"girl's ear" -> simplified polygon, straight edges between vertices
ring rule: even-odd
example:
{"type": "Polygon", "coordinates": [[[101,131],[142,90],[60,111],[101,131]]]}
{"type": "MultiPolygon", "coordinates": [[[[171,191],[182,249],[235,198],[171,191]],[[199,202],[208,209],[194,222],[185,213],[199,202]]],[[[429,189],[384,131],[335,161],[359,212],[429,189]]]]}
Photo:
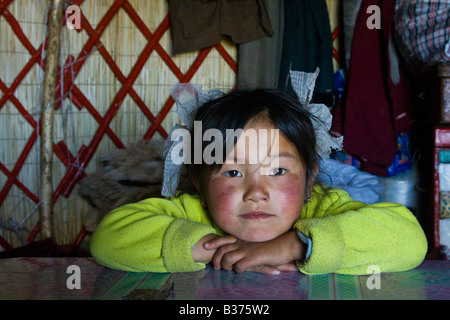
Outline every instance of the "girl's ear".
{"type": "Polygon", "coordinates": [[[199,179],[192,179],[192,182],[200,198],[201,204],[201,206],[205,209],[207,209],[207,204],[206,199],[204,195],[204,193],[202,189],[198,180],[199,179]]]}
{"type": "Polygon", "coordinates": [[[314,169],[313,172],[309,178],[308,182],[307,180],[306,190],[305,201],[308,202],[310,201],[311,197],[312,190],[314,186],[315,182],[319,170],[319,166],[320,165],[316,164],[314,169]]]}

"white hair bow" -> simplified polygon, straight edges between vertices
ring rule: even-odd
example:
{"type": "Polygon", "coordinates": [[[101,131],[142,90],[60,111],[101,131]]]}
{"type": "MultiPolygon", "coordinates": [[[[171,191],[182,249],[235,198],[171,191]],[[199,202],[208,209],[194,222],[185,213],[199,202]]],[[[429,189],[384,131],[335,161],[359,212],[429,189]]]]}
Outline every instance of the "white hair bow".
{"type": "Polygon", "coordinates": [[[177,124],[172,128],[164,145],[164,151],[163,155],[166,157],[164,167],[164,172],[162,190],[161,194],[166,197],[175,197],[177,194],[177,190],[182,167],[183,163],[180,164],[173,161],[172,153],[177,145],[183,141],[180,141],[179,129],[189,130],[193,126],[195,111],[202,105],[208,101],[215,99],[224,94],[223,92],[216,90],[206,92],[202,90],[201,85],[186,83],[178,83],[171,88],[171,96],[175,101],[177,106],[176,111],[183,124],[177,124]]]}
{"type": "Polygon", "coordinates": [[[302,105],[314,116],[312,120],[315,132],[317,143],[317,152],[322,159],[329,158],[332,150],[341,150],[343,147],[343,137],[335,138],[329,134],[332,124],[332,115],[328,107],[323,104],[310,104],[314,91],[316,80],[320,72],[318,67],[314,73],[308,73],[296,71],[290,71],[291,83],[302,105]]]}

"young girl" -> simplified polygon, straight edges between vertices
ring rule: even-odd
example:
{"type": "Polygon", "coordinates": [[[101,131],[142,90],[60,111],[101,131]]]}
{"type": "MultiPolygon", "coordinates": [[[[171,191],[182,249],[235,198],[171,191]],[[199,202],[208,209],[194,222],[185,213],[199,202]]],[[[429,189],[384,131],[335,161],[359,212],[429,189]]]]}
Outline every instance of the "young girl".
{"type": "MultiPolygon", "coordinates": [[[[311,115],[296,98],[273,90],[250,90],[233,92],[203,104],[196,113],[194,120],[201,121],[202,135],[210,129],[219,130],[222,134],[221,141],[214,141],[221,145],[227,162],[209,164],[192,161],[185,165],[188,183],[179,187],[177,196],[168,198],[154,198],[121,207],[108,214],[99,225],[91,240],[91,253],[98,262],[111,268],[129,271],[166,272],[181,272],[202,270],[210,261],[215,269],[233,270],[237,272],[252,271],[275,275],[285,271],[300,271],[307,274],[331,273],[354,274],[368,274],[374,264],[383,272],[404,271],[418,266],[424,258],[427,248],[426,238],[417,220],[406,208],[398,204],[380,203],[369,205],[352,200],[345,191],[324,187],[316,181],[319,157],[316,149],[316,138],[311,115]],[[280,132],[276,137],[268,135],[263,153],[243,135],[234,141],[234,150],[227,154],[227,129],[261,132],[280,132]],[[254,152],[264,155],[255,161],[249,161],[254,152]]],[[[210,145],[212,141],[202,141],[201,149],[203,156],[210,145]]]]}

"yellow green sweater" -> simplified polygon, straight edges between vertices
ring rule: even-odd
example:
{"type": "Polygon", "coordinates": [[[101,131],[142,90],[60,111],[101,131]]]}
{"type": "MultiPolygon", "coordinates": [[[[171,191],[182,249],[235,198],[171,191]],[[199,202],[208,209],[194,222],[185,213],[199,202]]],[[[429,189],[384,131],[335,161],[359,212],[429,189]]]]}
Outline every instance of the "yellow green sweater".
{"type": "MultiPolygon", "coordinates": [[[[312,194],[311,202],[304,206],[299,220],[295,223],[294,228],[313,241],[309,258],[304,262],[298,263],[300,271],[307,274],[331,273],[354,274],[368,274],[368,266],[377,265],[382,272],[405,271],[416,267],[422,262],[427,250],[427,242],[423,231],[415,217],[402,205],[390,203],[382,203],[367,205],[361,202],[353,201],[345,191],[334,189],[326,191],[320,187],[315,187],[312,194]]],[[[202,208],[198,197],[185,194],[173,199],[150,198],[137,203],[125,205],[112,211],[101,221],[91,240],[91,252],[96,261],[110,268],[136,272],[178,272],[197,271],[204,268],[206,264],[194,262],[190,249],[204,236],[211,233],[223,235],[222,231],[214,225],[207,211],[202,208]]]]}

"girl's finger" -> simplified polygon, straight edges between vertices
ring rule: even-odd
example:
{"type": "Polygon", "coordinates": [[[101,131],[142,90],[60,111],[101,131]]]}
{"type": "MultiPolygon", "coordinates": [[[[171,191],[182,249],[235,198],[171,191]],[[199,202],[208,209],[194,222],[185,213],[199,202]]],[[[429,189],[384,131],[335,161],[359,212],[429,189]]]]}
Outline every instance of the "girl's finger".
{"type": "MultiPolygon", "coordinates": [[[[249,271],[257,272],[269,275],[280,275],[281,273],[281,271],[276,267],[271,266],[267,265],[263,265],[261,266],[252,267],[246,271],[249,271]]],[[[235,271],[239,273],[237,270],[235,271]]],[[[242,272],[246,270],[241,271],[242,272]]]]}
{"type": "Polygon", "coordinates": [[[257,259],[250,259],[247,257],[242,259],[234,264],[234,269],[237,273],[241,273],[245,271],[250,271],[262,273],[270,275],[278,275],[282,272],[278,268],[278,266],[273,266],[265,264],[261,260],[257,259]]]}
{"type": "Polygon", "coordinates": [[[298,266],[294,263],[288,263],[283,265],[277,266],[277,269],[281,271],[294,272],[300,272],[298,266]]]}
{"type": "Polygon", "coordinates": [[[203,247],[208,250],[213,250],[218,248],[224,245],[235,243],[237,240],[235,237],[231,236],[222,236],[224,237],[219,237],[215,239],[204,243],[203,247]]]}
{"type": "Polygon", "coordinates": [[[233,264],[239,260],[239,253],[235,251],[237,248],[235,244],[231,243],[232,244],[227,244],[223,245],[218,248],[217,249],[213,257],[212,262],[215,269],[218,270],[222,268],[225,270],[230,271],[233,269],[233,264]]]}

